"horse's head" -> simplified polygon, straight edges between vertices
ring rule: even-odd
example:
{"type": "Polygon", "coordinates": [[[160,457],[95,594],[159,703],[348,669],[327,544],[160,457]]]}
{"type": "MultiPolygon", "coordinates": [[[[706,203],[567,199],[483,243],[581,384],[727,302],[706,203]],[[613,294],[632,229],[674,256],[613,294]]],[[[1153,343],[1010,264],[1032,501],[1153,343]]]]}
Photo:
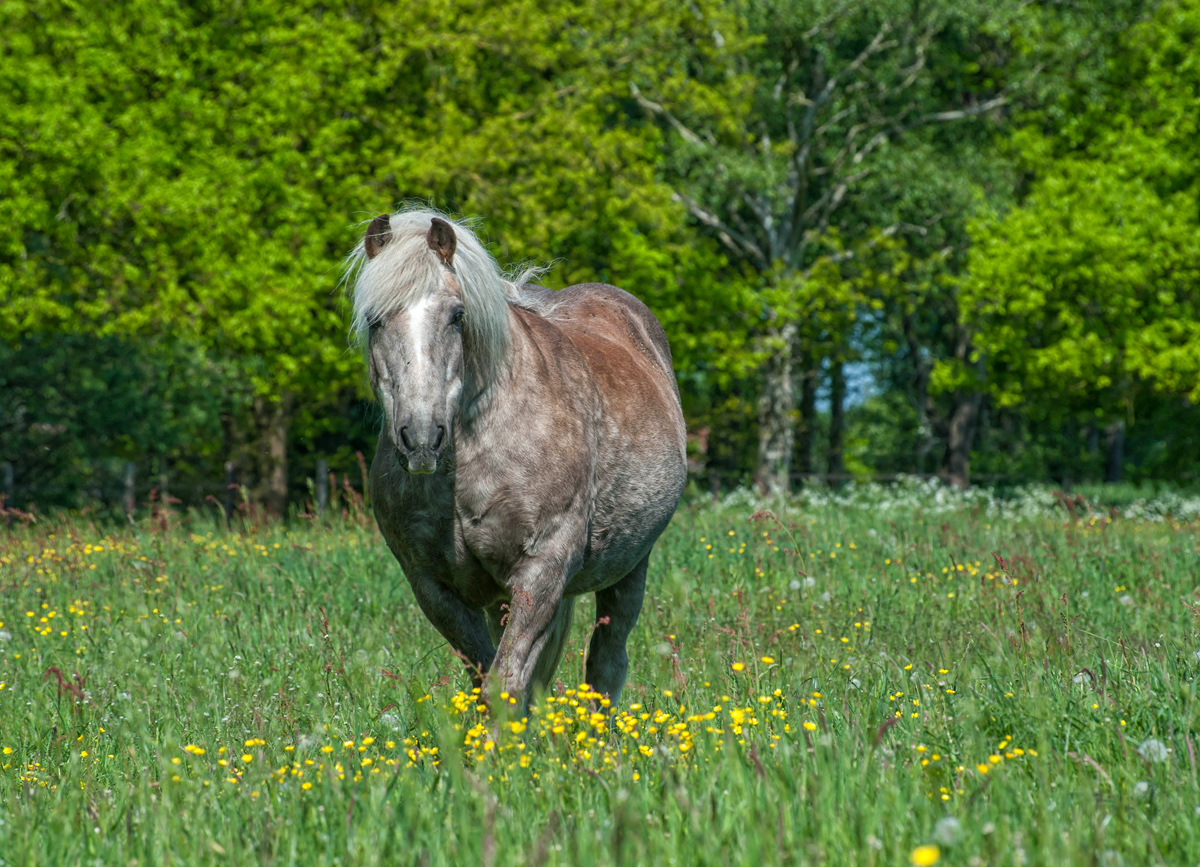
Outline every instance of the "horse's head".
{"type": "Polygon", "coordinates": [[[412,473],[434,473],[445,451],[452,447],[457,423],[470,421],[487,402],[483,399],[506,366],[510,339],[509,303],[519,302],[519,287],[542,271],[533,267],[509,280],[469,226],[451,221],[428,209],[406,209],[372,219],[364,238],[349,257],[347,278],[352,280],[355,328],[366,347],[372,385],[387,414],[386,434],[412,473]]]}
{"type": "MultiPolygon", "coordinates": [[[[396,452],[404,456],[408,472],[415,474],[433,473],[451,441],[464,380],[463,328],[466,313],[462,290],[455,273],[454,257],[457,241],[453,225],[435,216],[421,242],[426,248],[406,251],[410,256],[436,259],[422,263],[431,270],[421,292],[412,293],[406,302],[371,322],[368,333],[368,363],[372,386],[388,417],[385,432],[396,452]]],[[[393,239],[388,215],[375,218],[369,225],[363,247],[367,258],[373,261],[393,239]]]]}

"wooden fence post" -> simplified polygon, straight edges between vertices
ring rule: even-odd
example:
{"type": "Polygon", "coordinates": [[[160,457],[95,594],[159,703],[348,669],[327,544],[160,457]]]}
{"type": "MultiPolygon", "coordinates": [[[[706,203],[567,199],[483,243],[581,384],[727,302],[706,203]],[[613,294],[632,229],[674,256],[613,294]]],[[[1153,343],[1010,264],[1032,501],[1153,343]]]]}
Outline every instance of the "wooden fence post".
{"type": "MultiPolygon", "coordinates": [[[[14,468],[12,462],[3,462],[3,493],[4,499],[2,505],[7,508],[11,508],[13,504],[14,492],[14,468]]],[[[11,522],[11,516],[8,515],[6,523],[11,522]]]]}
{"type": "Polygon", "coordinates": [[[168,491],[168,465],[166,457],[160,457],[158,462],[159,476],[159,497],[162,509],[166,509],[168,505],[169,492],[168,491]]]}
{"type": "Polygon", "coordinates": [[[124,510],[127,516],[132,516],[135,510],[136,504],[135,484],[136,478],[136,465],[132,462],[127,462],[124,466],[123,479],[124,488],[123,499],[124,510]]]}
{"type": "Polygon", "coordinates": [[[322,516],[327,506],[329,493],[328,466],[326,459],[318,458],[316,464],[315,490],[316,498],[316,508],[318,517],[322,516]]]}
{"type": "Polygon", "coordinates": [[[226,521],[228,526],[232,520],[235,504],[235,497],[237,489],[237,469],[235,461],[227,461],[225,464],[225,482],[226,492],[224,506],[226,521]]]}

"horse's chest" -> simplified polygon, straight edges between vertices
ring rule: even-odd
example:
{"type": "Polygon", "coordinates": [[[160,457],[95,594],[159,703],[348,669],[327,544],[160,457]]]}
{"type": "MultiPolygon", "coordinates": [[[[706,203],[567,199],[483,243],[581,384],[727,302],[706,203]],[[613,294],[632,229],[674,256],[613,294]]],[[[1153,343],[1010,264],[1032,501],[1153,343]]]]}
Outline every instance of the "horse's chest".
{"type": "Polygon", "coordinates": [[[410,580],[432,580],[452,588],[463,601],[472,607],[483,608],[505,596],[505,592],[494,576],[499,572],[497,559],[487,553],[494,549],[487,541],[491,535],[466,521],[466,526],[454,507],[453,496],[377,503],[379,524],[394,554],[410,580]]]}

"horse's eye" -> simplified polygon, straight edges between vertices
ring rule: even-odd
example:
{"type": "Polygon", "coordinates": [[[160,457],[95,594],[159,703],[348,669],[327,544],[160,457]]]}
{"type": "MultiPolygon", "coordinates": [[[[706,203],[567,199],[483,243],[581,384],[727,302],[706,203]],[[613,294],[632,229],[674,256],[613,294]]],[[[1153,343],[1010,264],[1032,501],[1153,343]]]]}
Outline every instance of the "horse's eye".
{"type": "Polygon", "coordinates": [[[460,327],[464,319],[464,310],[459,309],[454,312],[452,319],[452,324],[456,327],[460,327]]]}

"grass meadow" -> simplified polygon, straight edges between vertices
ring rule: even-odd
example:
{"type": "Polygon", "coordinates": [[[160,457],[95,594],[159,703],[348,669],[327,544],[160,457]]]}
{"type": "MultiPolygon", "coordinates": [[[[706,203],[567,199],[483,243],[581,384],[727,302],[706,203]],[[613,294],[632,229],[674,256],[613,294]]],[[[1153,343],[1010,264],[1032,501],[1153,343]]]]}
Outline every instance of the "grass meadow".
{"type": "Polygon", "coordinates": [[[419,612],[398,566],[361,510],[280,524],[245,521],[231,531],[202,513],[149,515],[128,526],[63,516],[0,531],[0,858],[4,864],[579,864],[1200,864],[1200,786],[1197,778],[1200,524],[1194,502],[1131,502],[1107,509],[1034,491],[1009,500],[912,485],[805,497],[767,507],[745,495],[683,506],[652,556],[649,595],[630,646],[630,682],[612,720],[598,713],[581,679],[592,603],[581,604],[558,682],[524,720],[484,714],[457,660],[419,612]]]}

